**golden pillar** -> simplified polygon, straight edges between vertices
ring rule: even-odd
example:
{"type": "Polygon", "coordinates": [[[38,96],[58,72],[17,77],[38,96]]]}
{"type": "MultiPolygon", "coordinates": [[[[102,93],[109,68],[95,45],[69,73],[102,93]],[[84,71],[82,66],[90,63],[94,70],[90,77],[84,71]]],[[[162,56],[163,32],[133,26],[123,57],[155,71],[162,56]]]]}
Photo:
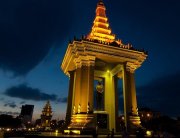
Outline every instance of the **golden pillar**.
{"type": "Polygon", "coordinates": [[[86,57],[79,57],[79,58],[75,60],[76,65],[75,76],[74,96],[74,107],[75,113],[83,113],[92,112],[93,108],[93,99],[94,77],[94,66],[95,58],[93,57],[89,57],[90,56],[86,57]]]}
{"type": "Polygon", "coordinates": [[[85,64],[87,65],[81,67],[81,79],[79,83],[81,83],[80,94],[80,103],[79,103],[81,107],[81,112],[83,113],[87,113],[90,109],[92,112],[93,108],[93,99],[94,91],[93,93],[94,83],[94,75],[93,70],[94,72],[94,67],[89,64],[85,64]]]}
{"type": "Polygon", "coordinates": [[[70,121],[69,124],[68,129],[72,130],[78,130],[78,132],[79,134],[82,129],[85,129],[92,126],[93,122],[93,106],[94,82],[94,71],[95,57],[89,56],[80,56],[74,59],[74,61],[76,67],[74,71],[74,76],[73,89],[73,93],[70,97],[72,96],[72,105],[69,101],[68,104],[71,104],[73,108],[71,108],[71,114],[70,118],[68,115],[70,121]]]}
{"type": "MultiPolygon", "coordinates": [[[[117,73],[114,77],[114,82],[115,96],[115,120],[119,120],[118,119],[118,80],[117,73]]],[[[115,122],[116,133],[117,132],[121,131],[120,130],[120,124],[116,121],[115,122]]]]}
{"type": "Polygon", "coordinates": [[[107,71],[105,77],[105,100],[104,105],[105,103],[105,112],[106,110],[109,116],[109,128],[110,130],[114,129],[116,132],[116,119],[115,121],[116,115],[116,110],[114,109],[118,108],[116,106],[116,96],[115,98],[116,93],[115,89],[117,78],[116,80],[110,71],[107,71]]]}
{"type": "Polygon", "coordinates": [[[81,88],[80,90],[81,86],[81,82],[80,84],[81,80],[81,69],[79,66],[75,71],[75,80],[74,78],[75,82],[74,87],[74,92],[73,99],[74,97],[73,102],[74,102],[73,105],[73,112],[76,113],[78,112],[78,109],[80,105],[79,106],[80,102],[80,100],[81,88]]]}
{"type": "Polygon", "coordinates": [[[88,106],[89,108],[88,111],[89,109],[88,113],[92,113],[93,111],[94,105],[93,100],[94,102],[94,65],[90,65],[89,67],[88,65],[88,85],[89,83],[87,90],[88,88],[88,106]]]}
{"type": "Polygon", "coordinates": [[[124,110],[125,124],[127,130],[129,127],[129,121],[128,123],[130,110],[131,109],[130,96],[128,82],[128,77],[126,67],[125,66],[127,65],[123,65],[123,71],[121,72],[123,72],[122,76],[123,82],[123,90],[124,104],[124,110]]]}
{"type": "Polygon", "coordinates": [[[128,72],[130,87],[130,92],[131,98],[130,96],[131,100],[130,98],[131,102],[131,112],[130,117],[129,119],[132,125],[131,127],[138,126],[140,126],[141,123],[140,118],[138,114],[137,100],[136,95],[135,79],[134,76],[134,70],[132,70],[128,72]]]}
{"type": "Polygon", "coordinates": [[[67,107],[66,118],[66,124],[67,126],[70,122],[70,119],[72,114],[73,108],[73,94],[74,80],[74,71],[69,71],[69,75],[70,79],[69,80],[69,86],[68,101],[67,107]]]}
{"type": "Polygon", "coordinates": [[[141,125],[140,124],[140,117],[138,116],[137,107],[136,90],[135,85],[134,72],[133,68],[127,66],[127,64],[124,64],[123,67],[123,90],[124,104],[124,108],[125,124],[126,128],[129,132],[130,129],[131,131],[133,127],[141,125]]]}
{"type": "Polygon", "coordinates": [[[132,115],[138,115],[137,109],[137,105],[136,92],[135,82],[134,73],[132,72],[128,72],[130,81],[130,85],[131,99],[132,103],[131,107],[132,115]]]}

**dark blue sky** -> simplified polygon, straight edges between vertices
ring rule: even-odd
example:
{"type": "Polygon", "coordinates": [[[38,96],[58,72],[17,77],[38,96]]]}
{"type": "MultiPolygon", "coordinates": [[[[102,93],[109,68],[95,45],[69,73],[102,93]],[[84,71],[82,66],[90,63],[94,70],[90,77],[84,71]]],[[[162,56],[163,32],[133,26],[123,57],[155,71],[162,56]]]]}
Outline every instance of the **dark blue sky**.
{"type": "MultiPolygon", "coordinates": [[[[65,114],[66,108],[66,99],[68,91],[68,79],[60,69],[60,65],[69,41],[75,36],[80,37],[89,33],[95,16],[95,11],[97,0],[73,0],[69,1],[55,0],[15,0],[8,0],[4,1],[0,0],[0,113],[4,113],[8,112],[14,114],[20,111],[21,104],[35,104],[35,110],[34,117],[37,118],[41,112],[42,108],[47,100],[51,100],[55,118],[61,118],[65,114]]],[[[116,37],[121,39],[125,43],[131,43],[136,49],[145,49],[149,54],[148,58],[141,67],[136,72],[136,78],[137,92],[139,107],[147,106],[168,115],[175,117],[180,115],[179,101],[180,97],[180,66],[179,62],[180,50],[180,0],[126,0],[104,0],[107,10],[107,14],[111,28],[116,37]]]]}

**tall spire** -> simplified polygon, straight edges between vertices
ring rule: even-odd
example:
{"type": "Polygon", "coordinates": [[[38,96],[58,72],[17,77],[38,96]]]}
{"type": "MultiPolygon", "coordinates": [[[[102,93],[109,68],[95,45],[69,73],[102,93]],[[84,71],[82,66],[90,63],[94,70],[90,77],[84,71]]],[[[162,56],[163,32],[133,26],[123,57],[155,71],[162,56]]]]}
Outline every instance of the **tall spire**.
{"type": "Polygon", "coordinates": [[[103,5],[104,5],[103,0],[99,0],[98,3],[98,4],[103,5]]]}
{"type": "Polygon", "coordinates": [[[115,36],[114,33],[113,35],[109,26],[108,19],[106,16],[106,9],[104,5],[103,0],[99,0],[97,5],[96,12],[96,16],[94,20],[92,29],[90,33],[87,37],[88,39],[92,39],[106,42],[113,42],[115,40],[115,36]]]}
{"type": "Polygon", "coordinates": [[[46,127],[44,128],[49,127],[50,127],[50,123],[52,116],[52,109],[50,103],[50,101],[48,100],[42,111],[41,118],[41,123],[42,127],[46,127]]]}

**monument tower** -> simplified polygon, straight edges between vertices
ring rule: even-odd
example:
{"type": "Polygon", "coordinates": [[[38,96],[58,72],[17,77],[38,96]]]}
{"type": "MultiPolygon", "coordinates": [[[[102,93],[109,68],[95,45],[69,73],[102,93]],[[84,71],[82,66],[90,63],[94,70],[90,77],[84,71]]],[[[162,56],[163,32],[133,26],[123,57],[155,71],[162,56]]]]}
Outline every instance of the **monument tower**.
{"type": "Polygon", "coordinates": [[[41,126],[46,130],[50,129],[50,125],[52,116],[52,109],[49,101],[48,100],[42,111],[41,118],[41,126]]]}
{"type": "Polygon", "coordinates": [[[118,125],[116,121],[118,116],[118,88],[117,90],[118,83],[118,79],[122,79],[123,85],[124,108],[125,124],[126,128],[128,131],[134,127],[140,125],[140,119],[138,115],[138,109],[137,107],[136,92],[134,74],[136,69],[139,68],[146,58],[147,56],[146,52],[134,49],[131,44],[124,44],[112,34],[106,15],[106,9],[104,4],[102,0],[99,0],[97,4],[96,14],[91,32],[86,36],[84,36],[80,39],[75,39],[68,45],[61,67],[64,73],[70,78],[69,83],[68,106],[67,104],[66,122],[68,126],[67,132],[71,132],[69,131],[80,133],[84,130],[93,129],[98,126],[99,128],[118,131],[118,125]],[[94,95],[95,81],[101,82],[100,87],[96,87],[98,92],[103,92],[103,108],[97,111],[94,106],[94,95]]]}

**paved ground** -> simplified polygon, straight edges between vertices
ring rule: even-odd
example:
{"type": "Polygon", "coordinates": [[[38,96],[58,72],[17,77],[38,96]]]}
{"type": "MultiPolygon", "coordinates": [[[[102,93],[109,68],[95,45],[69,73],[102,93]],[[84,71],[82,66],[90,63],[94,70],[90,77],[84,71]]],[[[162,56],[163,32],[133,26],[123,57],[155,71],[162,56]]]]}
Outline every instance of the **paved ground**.
{"type": "MultiPolygon", "coordinates": [[[[35,133],[25,133],[25,136],[23,133],[19,135],[17,134],[19,133],[14,132],[16,133],[7,133],[9,134],[5,136],[7,137],[3,137],[3,132],[0,131],[0,138],[74,138],[72,137],[77,138],[94,138],[96,137],[92,135],[63,135],[60,133],[51,132],[35,133]]],[[[96,138],[111,138],[111,135],[107,136],[109,135],[98,135],[96,138]]],[[[122,135],[114,135],[114,138],[122,138],[122,135]]],[[[136,136],[134,135],[130,135],[129,138],[136,138],[136,136]]],[[[147,135],[146,138],[148,138],[147,135]]]]}

